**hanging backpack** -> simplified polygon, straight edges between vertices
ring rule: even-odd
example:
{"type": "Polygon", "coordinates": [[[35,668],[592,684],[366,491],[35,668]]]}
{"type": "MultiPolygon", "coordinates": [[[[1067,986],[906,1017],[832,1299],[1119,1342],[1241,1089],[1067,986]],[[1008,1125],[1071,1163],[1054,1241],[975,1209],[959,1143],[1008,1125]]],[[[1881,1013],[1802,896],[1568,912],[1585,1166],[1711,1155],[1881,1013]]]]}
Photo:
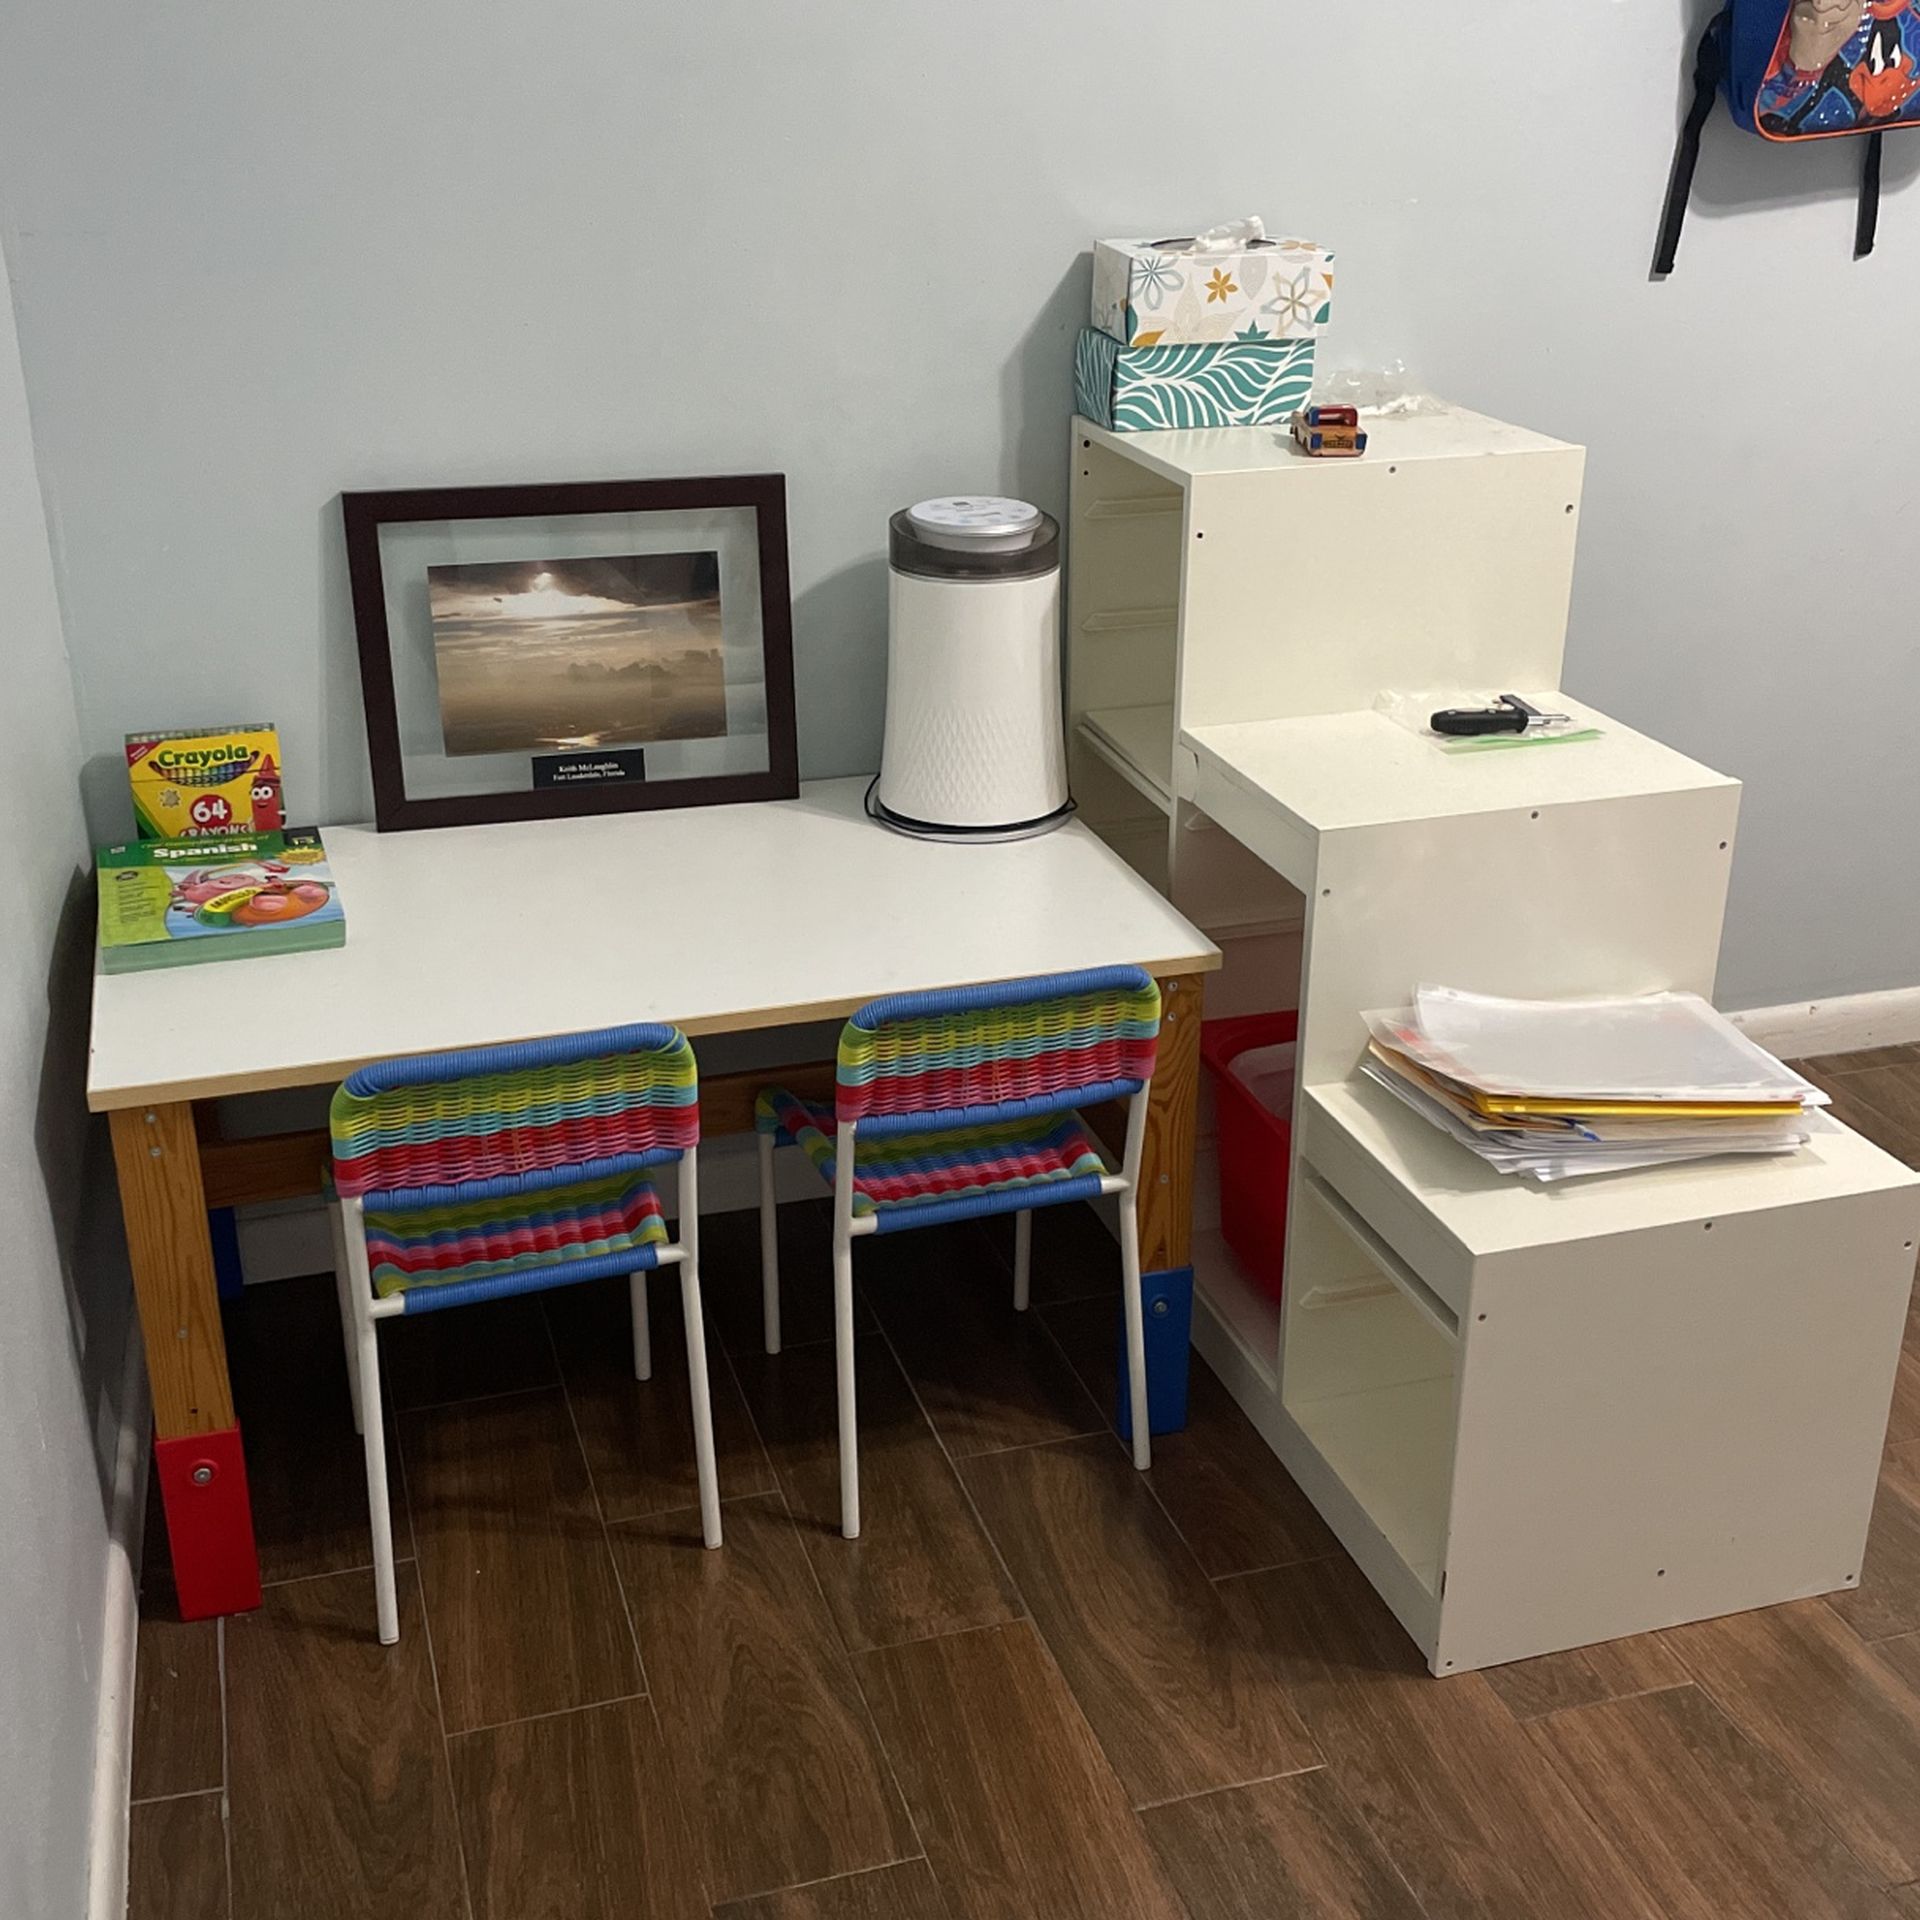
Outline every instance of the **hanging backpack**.
{"type": "Polygon", "coordinates": [[[1723,93],[1737,125],[1768,140],[1783,142],[1865,134],[1854,257],[1871,253],[1877,224],[1882,132],[1889,127],[1920,124],[1920,0],[1730,0],[1704,32],[1696,53],[1694,97],[1681,132],[1653,268],[1660,275],[1673,268],[1700,142],[1716,93],[1723,93]]]}

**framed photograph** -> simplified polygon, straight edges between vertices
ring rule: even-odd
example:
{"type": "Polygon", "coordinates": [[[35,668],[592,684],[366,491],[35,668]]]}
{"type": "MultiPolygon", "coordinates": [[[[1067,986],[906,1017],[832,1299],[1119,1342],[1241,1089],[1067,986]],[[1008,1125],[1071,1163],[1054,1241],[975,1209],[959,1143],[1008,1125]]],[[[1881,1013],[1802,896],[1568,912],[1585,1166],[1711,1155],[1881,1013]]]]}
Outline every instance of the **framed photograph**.
{"type": "Polygon", "coordinates": [[[798,787],[783,476],[344,493],[342,499],[378,827],[389,830],[793,797],[798,787]]]}

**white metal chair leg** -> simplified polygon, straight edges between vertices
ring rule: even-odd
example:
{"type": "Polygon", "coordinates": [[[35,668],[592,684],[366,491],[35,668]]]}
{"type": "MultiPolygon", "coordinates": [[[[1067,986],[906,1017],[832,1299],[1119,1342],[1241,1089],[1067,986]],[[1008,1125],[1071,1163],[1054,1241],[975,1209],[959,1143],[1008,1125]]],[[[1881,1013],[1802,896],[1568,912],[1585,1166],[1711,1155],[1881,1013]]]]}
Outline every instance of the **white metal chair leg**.
{"type": "Polygon", "coordinates": [[[378,1633],[381,1644],[393,1645],[399,1639],[391,1514],[387,1475],[377,1351],[377,1324],[370,1315],[363,1315],[359,1338],[362,1358],[364,1438],[375,1580],[378,1633]]]}
{"type": "Polygon", "coordinates": [[[644,1382],[650,1380],[652,1372],[650,1317],[647,1288],[648,1272],[642,1269],[630,1275],[630,1308],[634,1373],[636,1380],[644,1382]]]}
{"type": "Polygon", "coordinates": [[[372,1314],[372,1294],[363,1223],[356,1203],[349,1220],[343,1223],[343,1235],[347,1241],[349,1269],[355,1292],[355,1316],[364,1446],[375,1580],[378,1635],[382,1644],[395,1645],[399,1637],[390,1500],[389,1495],[377,1341],[377,1323],[372,1314]]]}
{"type": "Polygon", "coordinates": [[[837,1131],[833,1250],[834,1314],[837,1376],[842,1535],[851,1540],[860,1534],[852,1277],[852,1209],[855,1137],[852,1123],[842,1123],[837,1131]]]}
{"type": "Polygon", "coordinates": [[[699,1281],[695,1264],[690,1260],[682,1265],[681,1280],[697,1472],[704,1544],[715,1549],[723,1543],[699,1281]]]}
{"type": "Polygon", "coordinates": [[[857,1444],[855,1365],[852,1302],[852,1249],[850,1237],[836,1237],[834,1252],[834,1308],[837,1376],[842,1535],[848,1539],[858,1538],[861,1528],[857,1444]]]}
{"type": "Polygon", "coordinates": [[[681,1164],[679,1239],[687,1254],[681,1265],[681,1287],[703,1539],[709,1549],[722,1545],[722,1527],[717,1480],[699,1272],[699,1229],[697,1175],[694,1152],[688,1151],[681,1164]]]}
{"type": "Polygon", "coordinates": [[[1125,1324],[1132,1436],[1132,1458],[1137,1469],[1145,1470],[1152,1464],[1144,1344],[1144,1319],[1138,1215],[1138,1199],[1150,1090],[1145,1086],[1130,1099],[1123,1171],[1128,1184],[1121,1201],[1119,1221],[1123,1272],[1123,1312],[1125,1324]]]}
{"type": "Polygon", "coordinates": [[[1016,1311],[1025,1312],[1030,1305],[1031,1262],[1033,1217],[1031,1209],[1015,1213],[1014,1292],[1013,1304],[1016,1311]]]}
{"type": "Polygon", "coordinates": [[[760,1220],[764,1343],[767,1354],[778,1354],[781,1349],[781,1326],[777,1236],[777,1204],[775,1188],[775,1137],[763,1131],[759,1134],[760,1220]]]}
{"type": "Polygon", "coordinates": [[[357,1433],[364,1432],[356,1314],[353,1293],[354,1284],[347,1256],[343,1207],[336,1203],[328,1207],[334,1247],[336,1290],[354,1425],[357,1433]]]}
{"type": "Polygon", "coordinates": [[[1144,1348],[1144,1323],[1136,1195],[1130,1189],[1123,1199],[1120,1216],[1124,1311],[1132,1430],[1132,1454],[1135,1467],[1144,1470],[1151,1465],[1148,1404],[1144,1348]]]}

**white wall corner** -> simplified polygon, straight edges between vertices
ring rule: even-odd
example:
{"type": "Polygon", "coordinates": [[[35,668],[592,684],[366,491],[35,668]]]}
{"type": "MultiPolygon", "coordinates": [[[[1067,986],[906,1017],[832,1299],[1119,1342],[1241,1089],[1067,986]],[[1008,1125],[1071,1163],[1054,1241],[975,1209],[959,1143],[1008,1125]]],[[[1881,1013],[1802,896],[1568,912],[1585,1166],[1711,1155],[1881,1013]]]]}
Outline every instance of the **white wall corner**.
{"type": "Polygon", "coordinates": [[[1729,1020],[1752,1040],[1784,1058],[1800,1058],[1920,1042],[1920,986],[1916,986],[1729,1012],[1729,1020]]]}
{"type": "Polygon", "coordinates": [[[89,1840],[87,1920],[124,1920],[127,1910],[131,1772],[138,1614],[138,1556],[145,1509],[150,1405],[142,1342],[137,1328],[129,1327],[119,1401],[121,1416],[116,1448],[104,1576],[104,1609],[89,1840]]]}

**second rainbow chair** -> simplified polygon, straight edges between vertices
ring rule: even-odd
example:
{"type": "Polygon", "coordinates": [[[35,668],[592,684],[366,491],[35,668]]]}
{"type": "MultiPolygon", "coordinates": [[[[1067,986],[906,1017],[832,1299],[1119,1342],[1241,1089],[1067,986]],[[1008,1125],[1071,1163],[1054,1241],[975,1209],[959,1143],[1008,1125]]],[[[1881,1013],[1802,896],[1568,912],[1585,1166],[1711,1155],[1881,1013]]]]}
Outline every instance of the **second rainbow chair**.
{"type": "Polygon", "coordinates": [[[1027,1306],[1031,1259],[1031,1212],[1038,1207],[1118,1195],[1133,1459],[1142,1470],[1150,1464],[1136,1193],[1160,1020],[1160,994],[1152,977],[1136,967],[1115,967],[883,998],[858,1010],[843,1029],[838,1048],[835,1102],[831,1111],[775,1087],[757,1097],[766,1350],[779,1351],[779,1293],[775,1225],[774,1154],[780,1145],[799,1145],[834,1190],[833,1259],[843,1535],[854,1539],[860,1531],[852,1310],[853,1239],[1002,1212],[1015,1212],[1015,1306],[1027,1306]],[[1110,1172],[1074,1109],[1122,1097],[1130,1102],[1122,1168],[1110,1172]]]}
{"type": "Polygon", "coordinates": [[[709,1548],[722,1542],[698,1274],[698,1085],[692,1048],[675,1027],[636,1025],[545,1040],[378,1063],[355,1072],[334,1094],[330,1115],[338,1285],[356,1425],[364,1435],[380,1641],[398,1640],[398,1618],[380,1393],[377,1327],[387,1317],[438,1310],[628,1274],[636,1378],[652,1373],[646,1276],[660,1265],[680,1268],[703,1535],[709,1548]],[[679,1168],[679,1239],[671,1240],[648,1170],[677,1161],[679,1168]]]}

